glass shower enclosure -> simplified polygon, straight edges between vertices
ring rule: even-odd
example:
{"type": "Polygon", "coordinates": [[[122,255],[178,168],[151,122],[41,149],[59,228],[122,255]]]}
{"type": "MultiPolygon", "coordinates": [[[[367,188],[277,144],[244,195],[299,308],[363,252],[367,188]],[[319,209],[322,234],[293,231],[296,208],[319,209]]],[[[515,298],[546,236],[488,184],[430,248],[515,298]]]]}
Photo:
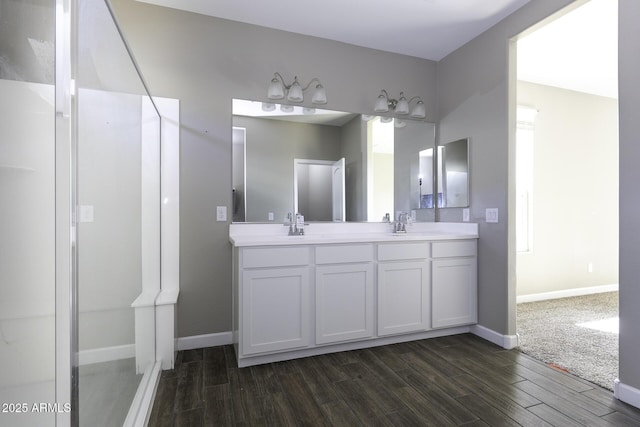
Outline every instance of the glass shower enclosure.
{"type": "Polygon", "coordinates": [[[112,426],[132,425],[139,415],[140,390],[149,384],[156,359],[154,302],[160,290],[160,115],[106,1],[102,0],[0,0],[0,239],[0,426],[57,426],[71,425],[112,426]]]}

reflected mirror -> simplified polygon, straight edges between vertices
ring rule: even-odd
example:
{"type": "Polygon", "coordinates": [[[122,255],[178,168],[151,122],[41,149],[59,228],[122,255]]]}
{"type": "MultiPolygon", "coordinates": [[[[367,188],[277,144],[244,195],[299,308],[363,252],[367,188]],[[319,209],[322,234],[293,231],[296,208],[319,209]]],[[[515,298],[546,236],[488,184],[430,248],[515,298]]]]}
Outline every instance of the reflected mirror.
{"type": "Polygon", "coordinates": [[[469,206],[469,187],[468,138],[453,141],[438,147],[437,162],[438,202],[438,207],[445,208],[457,208],[469,206]]]}
{"type": "Polygon", "coordinates": [[[234,99],[232,123],[232,152],[233,222],[284,222],[288,213],[300,212],[307,221],[381,221],[387,212],[394,218],[394,211],[416,209],[419,203],[419,190],[417,180],[409,176],[418,176],[418,154],[421,150],[434,149],[434,124],[417,121],[382,120],[378,117],[369,117],[353,113],[234,99]],[[337,162],[343,162],[329,174],[322,170],[337,162]],[[309,178],[316,176],[325,176],[319,181],[309,178]]]}

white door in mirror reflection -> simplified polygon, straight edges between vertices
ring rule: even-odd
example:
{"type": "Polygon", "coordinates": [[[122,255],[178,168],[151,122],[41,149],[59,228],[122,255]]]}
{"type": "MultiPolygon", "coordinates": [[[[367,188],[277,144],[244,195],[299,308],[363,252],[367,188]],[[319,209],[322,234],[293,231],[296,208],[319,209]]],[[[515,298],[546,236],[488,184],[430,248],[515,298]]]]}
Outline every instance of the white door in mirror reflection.
{"type": "Polygon", "coordinates": [[[294,210],[304,215],[306,221],[345,221],[345,158],[335,161],[308,159],[294,159],[294,210]]]}

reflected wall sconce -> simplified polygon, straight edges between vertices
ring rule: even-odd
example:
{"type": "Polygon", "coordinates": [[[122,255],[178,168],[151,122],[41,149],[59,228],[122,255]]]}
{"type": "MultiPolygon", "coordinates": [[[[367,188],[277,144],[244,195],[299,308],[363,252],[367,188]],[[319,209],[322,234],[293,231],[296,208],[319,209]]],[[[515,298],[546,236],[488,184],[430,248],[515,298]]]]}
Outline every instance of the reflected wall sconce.
{"type": "Polygon", "coordinates": [[[304,93],[314,82],[317,83],[314,89],[311,101],[314,104],[327,104],[327,99],[326,92],[318,78],[313,78],[304,88],[299,82],[297,76],[294,77],[294,81],[289,85],[287,85],[283,77],[277,72],[276,72],[269,86],[267,97],[272,100],[278,100],[285,99],[290,102],[299,103],[304,100],[304,93]]]}
{"type": "Polygon", "coordinates": [[[419,96],[415,96],[407,100],[403,92],[400,92],[400,96],[398,100],[390,98],[386,90],[383,88],[375,103],[374,110],[377,113],[388,113],[391,109],[393,113],[399,115],[409,115],[414,118],[422,119],[426,117],[426,111],[424,103],[419,96]],[[410,112],[410,104],[415,100],[417,101],[410,112]]]}

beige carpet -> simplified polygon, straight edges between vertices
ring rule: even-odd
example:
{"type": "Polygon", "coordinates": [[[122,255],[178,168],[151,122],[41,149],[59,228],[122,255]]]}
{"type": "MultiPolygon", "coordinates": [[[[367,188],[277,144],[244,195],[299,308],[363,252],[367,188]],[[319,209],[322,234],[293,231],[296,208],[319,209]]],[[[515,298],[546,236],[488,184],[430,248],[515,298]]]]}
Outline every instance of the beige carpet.
{"type": "Polygon", "coordinates": [[[610,390],[613,389],[614,380],[618,377],[618,334],[614,332],[592,329],[594,327],[617,327],[618,305],[618,291],[598,294],[518,304],[517,309],[517,331],[520,336],[519,347],[521,351],[531,356],[610,390]],[[585,323],[592,327],[578,326],[585,323]],[[590,323],[595,321],[602,321],[595,324],[590,323]]]}

